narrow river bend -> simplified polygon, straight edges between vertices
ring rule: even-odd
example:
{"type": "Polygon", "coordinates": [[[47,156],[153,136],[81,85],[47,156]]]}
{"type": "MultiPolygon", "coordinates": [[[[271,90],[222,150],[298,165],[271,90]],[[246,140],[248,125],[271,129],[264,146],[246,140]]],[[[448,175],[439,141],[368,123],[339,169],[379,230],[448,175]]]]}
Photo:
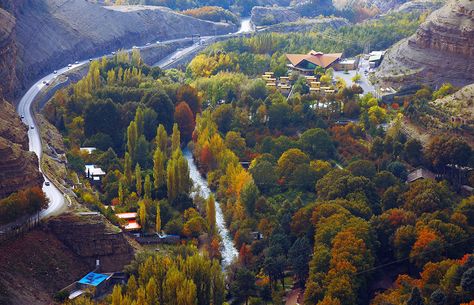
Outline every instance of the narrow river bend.
{"type": "MultiPolygon", "coordinates": [[[[221,255],[222,253],[222,267],[225,268],[231,264],[238,256],[238,252],[234,245],[233,241],[227,228],[224,218],[222,210],[218,202],[216,200],[215,204],[216,212],[216,225],[218,229],[218,234],[220,235],[222,242],[221,255]]],[[[192,154],[190,150],[186,148],[183,152],[184,157],[187,159],[189,167],[190,173],[190,178],[192,179],[194,186],[198,189],[199,195],[206,199],[209,197],[212,192],[209,187],[206,179],[202,177],[198,170],[193,158],[192,154]]]]}

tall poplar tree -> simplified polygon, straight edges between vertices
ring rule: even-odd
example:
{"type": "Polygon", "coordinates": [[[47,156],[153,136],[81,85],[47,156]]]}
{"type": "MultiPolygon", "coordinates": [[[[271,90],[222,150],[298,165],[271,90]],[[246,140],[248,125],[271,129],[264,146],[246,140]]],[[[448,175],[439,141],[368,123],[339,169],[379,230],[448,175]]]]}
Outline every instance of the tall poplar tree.
{"type": "Polygon", "coordinates": [[[158,202],[156,206],[156,211],[155,228],[156,232],[159,233],[161,232],[161,218],[160,203],[158,202]]]}
{"type": "Polygon", "coordinates": [[[167,147],[168,143],[168,136],[165,127],[161,124],[160,124],[157,129],[157,131],[155,141],[156,147],[158,147],[163,153],[166,156],[167,147]]]}
{"type": "Polygon", "coordinates": [[[150,175],[147,174],[145,177],[144,190],[144,195],[145,199],[151,199],[151,188],[152,190],[150,175]]]}
{"type": "Polygon", "coordinates": [[[129,153],[127,152],[125,153],[124,166],[124,174],[126,179],[127,187],[130,187],[132,184],[132,161],[129,153]]]}
{"type": "Polygon", "coordinates": [[[171,153],[173,154],[176,149],[180,148],[180,132],[177,124],[175,123],[173,126],[173,130],[171,138],[171,153]]]}
{"type": "Polygon", "coordinates": [[[161,187],[166,184],[166,173],[164,165],[165,163],[165,156],[163,152],[161,151],[159,147],[157,147],[154,154],[153,159],[153,172],[154,184],[155,190],[157,190],[161,187]]]}
{"type": "Polygon", "coordinates": [[[211,236],[215,234],[216,226],[216,212],[214,196],[211,194],[207,200],[206,213],[208,223],[209,227],[209,231],[211,236]]]}
{"type": "Polygon", "coordinates": [[[128,127],[127,130],[127,149],[131,157],[132,161],[135,161],[136,147],[137,147],[138,139],[138,132],[137,125],[135,121],[132,121],[128,127]]]}
{"type": "Polygon", "coordinates": [[[142,185],[141,168],[140,166],[137,162],[135,169],[136,188],[136,189],[138,196],[141,196],[142,194],[142,185]]]}

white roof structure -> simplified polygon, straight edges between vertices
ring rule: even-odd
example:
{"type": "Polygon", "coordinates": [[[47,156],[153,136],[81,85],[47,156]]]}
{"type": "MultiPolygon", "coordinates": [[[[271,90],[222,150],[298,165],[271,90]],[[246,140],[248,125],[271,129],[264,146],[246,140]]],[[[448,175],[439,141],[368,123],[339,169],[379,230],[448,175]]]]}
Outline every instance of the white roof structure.
{"type": "Polygon", "coordinates": [[[93,154],[91,153],[97,149],[94,147],[81,147],[80,150],[82,152],[87,152],[89,154],[93,154]]]}
{"type": "Polygon", "coordinates": [[[101,168],[96,166],[97,165],[85,165],[85,174],[88,176],[94,177],[95,180],[96,176],[98,178],[101,176],[105,176],[106,174],[101,168]]]}

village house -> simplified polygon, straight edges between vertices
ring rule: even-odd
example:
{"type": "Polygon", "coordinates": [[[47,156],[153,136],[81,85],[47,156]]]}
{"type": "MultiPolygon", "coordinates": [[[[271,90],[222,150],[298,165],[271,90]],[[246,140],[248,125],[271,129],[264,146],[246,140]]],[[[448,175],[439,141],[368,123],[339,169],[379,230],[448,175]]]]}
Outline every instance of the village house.
{"type": "Polygon", "coordinates": [[[138,223],[136,219],[137,217],[137,213],[135,212],[129,212],[127,213],[118,213],[117,212],[116,217],[120,219],[125,220],[125,224],[120,226],[126,231],[137,231],[141,229],[141,227],[139,223],[138,223]]]}
{"type": "Polygon", "coordinates": [[[90,179],[92,181],[97,182],[101,181],[101,180],[106,174],[101,168],[96,165],[85,165],[85,172],[86,178],[90,179]]]}

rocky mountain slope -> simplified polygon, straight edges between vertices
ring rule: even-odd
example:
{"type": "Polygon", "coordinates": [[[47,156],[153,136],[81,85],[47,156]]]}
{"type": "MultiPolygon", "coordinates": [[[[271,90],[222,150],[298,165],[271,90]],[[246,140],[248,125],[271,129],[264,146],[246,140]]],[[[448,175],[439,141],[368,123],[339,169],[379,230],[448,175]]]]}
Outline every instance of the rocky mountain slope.
{"type": "Polygon", "coordinates": [[[432,102],[433,107],[434,107],[445,115],[457,118],[463,120],[465,125],[469,125],[474,128],[474,84],[471,84],[462,88],[453,94],[440,99],[438,99],[432,102]]]}
{"type": "Polygon", "coordinates": [[[41,186],[43,182],[43,178],[38,169],[38,160],[35,154],[28,151],[28,143],[27,132],[28,128],[20,120],[16,114],[12,105],[0,98],[0,198],[6,197],[10,194],[24,188],[36,186],[41,186]]]}
{"type": "Polygon", "coordinates": [[[0,300],[0,304],[17,305],[40,305],[55,304],[51,298],[56,292],[77,280],[95,268],[95,260],[100,258],[101,272],[116,271],[122,270],[125,264],[129,264],[133,257],[134,251],[123,234],[118,228],[112,226],[103,216],[95,215],[88,215],[84,216],[69,214],[51,220],[45,225],[5,243],[0,245],[0,300]]]}
{"type": "Polygon", "coordinates": [[[445,82],[450,82],[456,85],[463,86],[474,82],[474,1],[468,0],[450,0],[445,6],[431,14],[424,23],[422,23],[415,34],[392,47],[387,54],[376,76],[385,82],[398,85],[414,82],[420,82],[438,85],[445,82]]]}
{"type": "Polygon", "coordinates": [[[16,81],[17,81],[15,72],[16,56],[17,50],[14,37],[15,19],[10,13],[0,7],[0,98],[2,95],[2,90],[8,92],[12,92],[15,86],[16,81]]]}
{"type": "Polygon", "coordinates": [[[274,7],[254,6],[251,12],[251,20],[254,25],[259,26],[266,26],[280,23],[289,22],[293,22],[302,17],[296,12],[293,9],[280,7],[274,7]]]}
{"type": "Polygon", "coordinates": [[[415,1],[410,1],[405,3],[394,10],[394,11],[399,12],[408,13],[418,11],[418,12],[429,11],[434,11],[440,8],[445,4],[443,0],[413,0],[415,1]]]}
{"type": "Polygon", "coordinates": [[[11,93],[11,84],[15,82],[14,74],[10,71],[15,70],[20,84],[16,89],[23,89],[34,80],[45,73],[79,59],[83,59],[121,48],[153,41],[170,39],[188,36],[192,34],[223,34],[235,30],[235,26],[226,24],[209,22],[183,15],[162,7],[133,6],[107,8],[82,0],[0,0],[7,6],[11,7],[10,12],[15,18],[7,17],[9,22],[0,21],[0,37],[6,37],[4,42],[0,49],[0,68],[5,68],[10,75],[1,84],[5,89],[6,93],[11,93]],[[6,38],[11,31],[14,38],[6,38]],[[17,46],[17,50],[13,51],[12,44],[17,46]],[[12,22],[14,27],[12,32],[12,22]]]}
{"type": "Polygon", "coordinates": [[[295,22],[280,23],[266,27],[261,31],[274,32],[281,32],[285,33],[292,32],[300,32],[317,31],[315,30],[323,31],[327,28],[332,28],[337,29],[343,26],[351,25],[347,19],[339,17],[320,17],[316,18],[310,18],[312,19],[304,18],[300,19],[295,22]]]}
{"type": "Polygon", "coordinates": [[[96,259],[100,259],[101,272],[112,272],[119,271],[133,259],[134,255],[134,250],[129,244],[121,230],[111,224],[101,214],[80,216],[72,214],[66,214],[53,219],[49,222],[49,226],[56,236],[60,240],[70,249],[88,263],[91,268],[95,266],[96,259]]]}

